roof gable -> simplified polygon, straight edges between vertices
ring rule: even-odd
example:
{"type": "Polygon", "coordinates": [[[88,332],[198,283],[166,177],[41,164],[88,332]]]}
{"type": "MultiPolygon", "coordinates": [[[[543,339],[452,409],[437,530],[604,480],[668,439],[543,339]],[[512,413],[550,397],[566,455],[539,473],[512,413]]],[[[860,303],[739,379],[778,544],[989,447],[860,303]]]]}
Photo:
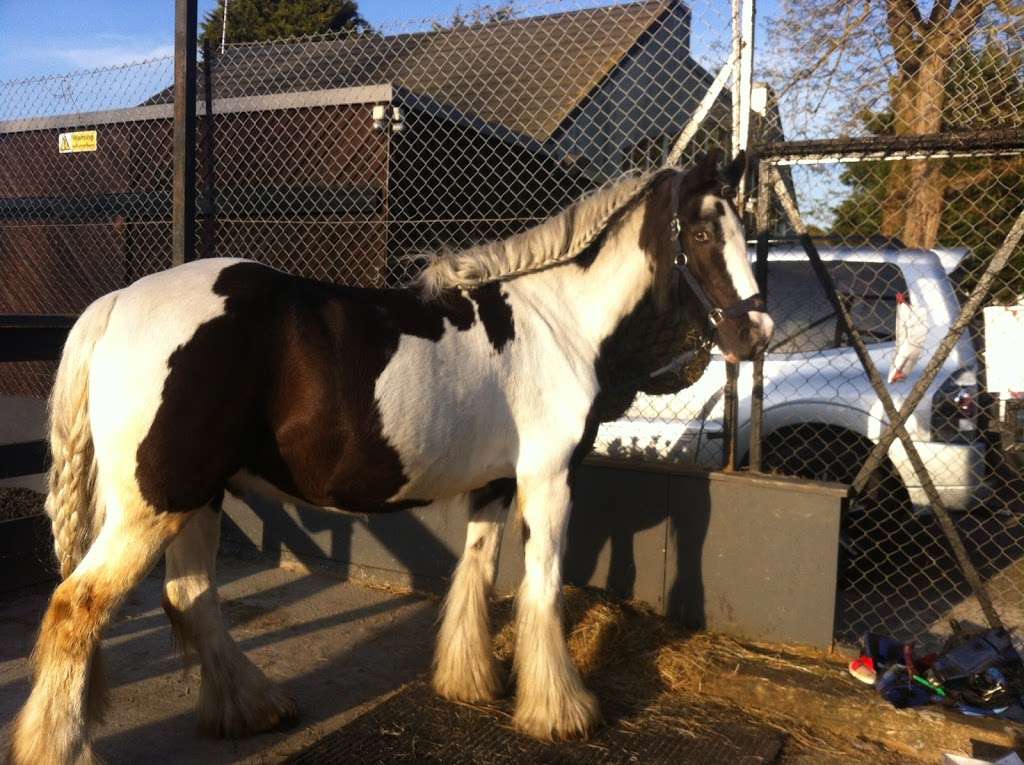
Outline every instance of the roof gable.
{"type": "Polygon", "coordinates": [[[541,142],[546,141],[572,110],[607,76],[668,10],[676,6],[674,0],[644,2],[520,19],[456,29],[389,36],[368,35],[235,46],[219,57],[213,71],[215,97],[220,98],[344,87],[389,81],[415,94],[421,94],[541,142]]]}

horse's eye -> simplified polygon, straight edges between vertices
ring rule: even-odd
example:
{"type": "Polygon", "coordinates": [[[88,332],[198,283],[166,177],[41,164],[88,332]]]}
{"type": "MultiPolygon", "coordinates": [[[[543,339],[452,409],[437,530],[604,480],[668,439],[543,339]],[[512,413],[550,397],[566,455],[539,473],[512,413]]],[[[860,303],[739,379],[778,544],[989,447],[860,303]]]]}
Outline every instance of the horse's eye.
{"type": "Polygon", "coordinates": [[[708,233],[705,231],[695,231],[694,236],[695,240],[699,242],[704,242],[708,241],[709,237],[708,233]]]}

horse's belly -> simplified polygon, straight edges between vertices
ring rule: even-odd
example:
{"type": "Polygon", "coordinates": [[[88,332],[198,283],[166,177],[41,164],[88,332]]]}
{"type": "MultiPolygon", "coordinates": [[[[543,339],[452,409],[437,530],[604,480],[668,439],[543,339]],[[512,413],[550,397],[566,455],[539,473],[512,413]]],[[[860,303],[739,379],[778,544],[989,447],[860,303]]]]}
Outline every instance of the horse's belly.
{"type": "Polygon", "coordinates": [[[416,427],[413,423],[401,431],[403,436],[390,441],[398,454],[403,466],[406,482],[392,499],[433,499],[449,496],[478,488],[495,479],[514,475],[515,449],[516,438],[510,423],[493,416],[479,416],[463,411],[442,419],[433,419],[439,426],[433,429],[416,427]]]}
{"type": "Polygon", "coordinates": [[[488,343],[482,329],[475,328],[465,333],[448,333],[437,345],[405,336],[394,360],[378,379],[375,391],[383,437],[398,454],[406,480],[393,499],[439,498],[481,487],[493,479],[513,476],[518,444],[516,432],[501,374],[496,370],[488,347],[475,347],[488,343]]]}

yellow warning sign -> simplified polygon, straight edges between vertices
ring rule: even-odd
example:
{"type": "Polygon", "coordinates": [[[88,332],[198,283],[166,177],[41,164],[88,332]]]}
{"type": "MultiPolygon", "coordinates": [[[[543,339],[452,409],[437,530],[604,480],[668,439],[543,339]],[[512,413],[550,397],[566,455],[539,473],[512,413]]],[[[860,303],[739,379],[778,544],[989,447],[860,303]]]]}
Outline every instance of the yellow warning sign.
{"type": "Polygon", "coordinates": [[[91,130],[89,131],[79,131],[63,133],[59,134],[59,153],[93,152],[97,150],[97,131],[91,130]]]}

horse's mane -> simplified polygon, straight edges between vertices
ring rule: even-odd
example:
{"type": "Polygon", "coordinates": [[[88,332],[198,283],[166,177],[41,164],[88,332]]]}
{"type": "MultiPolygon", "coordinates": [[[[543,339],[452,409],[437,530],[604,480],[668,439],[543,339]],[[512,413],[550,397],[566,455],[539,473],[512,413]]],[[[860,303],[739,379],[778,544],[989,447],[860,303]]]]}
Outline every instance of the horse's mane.
{"type": "Polygon", "coordinates": [[[643,196],[664,171],[655,171],[640,175],[629,175],[612,181],[585,195],[560,212],[541,223],[509,238],[480,245],[458,252],[429,256],[429,263],[417,279],[424,297],[429,299],[449,288],[468,288],[537,271],[567,262],[580,255],[615,219],[628,206],[643,196]]]}

